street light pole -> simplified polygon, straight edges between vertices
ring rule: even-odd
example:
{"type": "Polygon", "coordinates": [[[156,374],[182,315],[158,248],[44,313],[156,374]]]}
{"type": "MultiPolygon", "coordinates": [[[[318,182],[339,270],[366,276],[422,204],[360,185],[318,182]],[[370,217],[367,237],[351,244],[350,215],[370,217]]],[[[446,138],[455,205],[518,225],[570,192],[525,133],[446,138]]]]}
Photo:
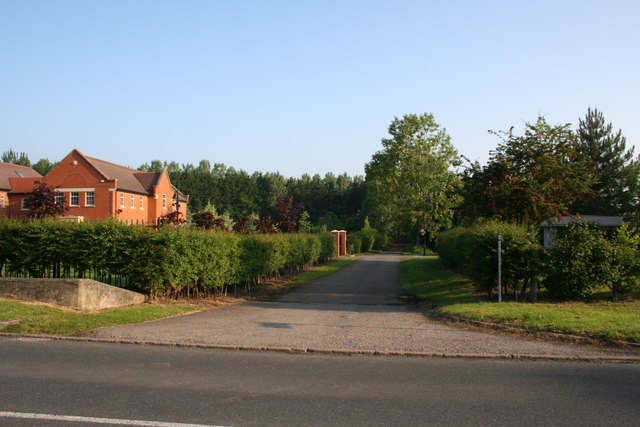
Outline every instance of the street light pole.
{"type": "Polygon", "coordinates": [[[174,192],[175,204],[174,202],[175,211],[179,213],[180,209],[179,197],[179,193],[177,190],[174,192]]]}
{"type": "Polygon", "coordinates": [[[501,233],[498,233],[497,243],[498,247],[497,246],[498,252],[498,302],[502,302],[502,295],[501,297],[502,289],[502,284],[501,263],[501,244],[502,242],[501,233]]]}

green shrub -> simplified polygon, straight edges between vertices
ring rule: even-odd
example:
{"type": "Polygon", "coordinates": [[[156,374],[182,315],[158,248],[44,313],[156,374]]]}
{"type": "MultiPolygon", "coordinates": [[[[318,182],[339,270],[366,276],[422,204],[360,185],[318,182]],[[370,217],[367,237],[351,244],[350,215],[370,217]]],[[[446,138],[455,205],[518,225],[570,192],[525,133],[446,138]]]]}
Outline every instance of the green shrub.
{"type": "Polygon", "coordinates": [[[613,251],[613,247],[601,230],[582,221],[576,221],[569,224],[563,229],[550,252],[549,276],[545,286],[554,297],[565,299],[579,299],[589,296],[599,287],[610,282],[614,272],[611,265],[613,251]]]}
{"type": "Polygon", "coordinates": [[[362,234],[359,232],[351,232],[353,233],[348,233],[347,238],[347,249],[350,254],[357,254],[362,252],[363,242],[362,234]]]}
{"type": "Polygon", "coordinates": [[[367,216],[364,220],[364,225],[360,231],[360,235],[362,240],[362,246],[361,248],[362,252],[367,252],[372,251],[375,244],[376,235],[378,234],[377,230],[371,227],[367,216]]]}
{"type": "Polygon", "coordinates": [[[542,247],[537,242],[537,237],[534,231],[525,226],[497,221],[490,221],[470,227],[460,227],[440,233],[437,237],[436,244],[436,249],[442,260],[448,266],[460,268],[479,286],[491,294],[497,285],[498,270],[497,265],[497,237],[500,232],[502,240],[502,283],[505,289],[517,289],[532,280],[533,276],[540,274],[540,265],[533,265],[541,259],[542,247]]]}
{"type": "Polygon", "coordinates": [[[375,235],[375,239],[373,247],[373,249],[378,250],[382,250],[388,247],[389,245],[389,240],[388,236],[384,233],[376,230],[375,235]]]}
{"type": "Polygon", "coordinates": [[[333,258],[337,255],[337,250],[334,237],[332,234],[325,231],[325,232],[315,235],[319,236],[320,242],[320,251],[319,262],[325,262],[333,258]]]}
{"type": "Polygon", "coordinates": [[[305,266],[333,258],[336,253],[334,239],[330,233],[314,234],[295,233],[264,235],[243,235],[220,231],[191,229],[184,227],[164,227],[157,231],[149,228],[127,226],[114,220],[73,224],[56,221],[38,221],[20,222],[1,220],[0,225],[0,273],[13,276],[50,277],[88,277],[113,284],[119,284],[135,290],[146,291],[153,295],[186,293],[216,290],[224,286],[257,281],[266,276],[295,271],[305,266]]]}

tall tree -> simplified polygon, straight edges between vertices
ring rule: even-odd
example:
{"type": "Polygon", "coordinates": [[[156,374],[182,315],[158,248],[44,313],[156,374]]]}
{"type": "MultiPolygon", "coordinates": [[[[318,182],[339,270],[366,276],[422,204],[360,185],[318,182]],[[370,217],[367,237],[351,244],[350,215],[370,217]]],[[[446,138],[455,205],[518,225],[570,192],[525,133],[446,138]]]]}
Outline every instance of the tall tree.
{"type": "Polygon", "coordinates": [[[451,224],[454,207],[459,203],[458,191],[461,185],[460,178],[452,168],[460,165],[460,156],[451,143],[449,134],[435,122],[434,115],[425,113],[420,115],[410,114],[393,120],[389,127],[390,138],[382,139],[383,149],[375,153],[369,163],[365,166],[367,191],[366,212],[375,228],[390,233],[396,239],[405,238],[423,228],[431,237],[440,229],[451,224]]]}
{"type": "Polygon", "coordinates": [[[577,137],[568,124],[550,126],[543,117],[538,117],[536,124],[526,123],[524,135],[513,135],[513,128],[506,132],[492,132],[503,140],[493,152],[487,165],[481,168],[476,165],[465,176],[465,199],[463,212],[471,213],[473,205],[481,206],[473,209],[482,216],[497,216],[504,219],[525,222],[537,222],[553,217],[558,217],[570,212],[569,206],[574,201],[582,198],[589,193],[593,180],[589,172],[589,162],[580,158],[577,149],[577,137]]]}
{"type": "Polygon", "coordinates": [[[57,162],[55,163],[51,163],[48,159],[44,158],[43,158],[31,166],[37,172],[44,176],[45,175],[53,169],[57,164],[57,162]]]}
{"type": "Polygon", "coordinates": [[[10,149],[3,152],[1,159],[2,159],[2,162],[31,167],[31,163],[27,154],[23,152],[18,153],[10,149]]]}
{"type": "Polygon", "coordinates": [[[589,108],[584,119],[580,119],[577,133],[579,141],[578,152],[583,159],[590,163],[590,171],[595,181],[591,188],[590,196],[576,202],[573,207],[578,212],[584,214],[609,215],[627,215],[632,214],[637,210],[638,182],[640,175],[640,163],[634,158],[633,147],[627,151],[626,144],[626,139],[622,134],[621,130],[614,131],[612,124],[606,122],[603,113],[598,110],[589,108]]]}

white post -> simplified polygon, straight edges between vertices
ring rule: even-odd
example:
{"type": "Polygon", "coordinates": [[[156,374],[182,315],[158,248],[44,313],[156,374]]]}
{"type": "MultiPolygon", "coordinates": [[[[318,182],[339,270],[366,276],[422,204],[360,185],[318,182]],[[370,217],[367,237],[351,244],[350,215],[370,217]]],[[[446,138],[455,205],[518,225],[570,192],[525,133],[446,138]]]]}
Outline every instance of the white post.
{"type": "Polygon", "coordinates": [[[502,285],[501,280],[502,282],[501,271],[501,233],[498,233],[498,242],[497,240],[498,248],[498,302],[502,302],[501,290],[502,292],[502,285]]]}

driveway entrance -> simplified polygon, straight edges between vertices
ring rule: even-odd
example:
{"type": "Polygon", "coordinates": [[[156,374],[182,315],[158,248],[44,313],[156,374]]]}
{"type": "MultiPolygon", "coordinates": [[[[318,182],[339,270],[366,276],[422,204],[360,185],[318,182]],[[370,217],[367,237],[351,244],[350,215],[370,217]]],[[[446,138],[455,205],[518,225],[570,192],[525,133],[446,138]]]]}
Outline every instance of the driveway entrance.
{"type": "Polygon", "coordinates": [[[385,253],[380,255],[363,256],[357,261],[334,273],[308,283],[273,302],[258,302],[223,306],[192,314],[141,324],[104,328],[94,331],[92,336],[98,338],[163,343],[191,344],[209,346],[231,346],[257,348],[281,348],[301,350],[311,349],[458,354],[539,355],[573,356],[620,355],[619,351],[612,349],[553,343],[468,330],[428,320],[413,304],[405,300],[399,281],[399,265],[404,256],[398,253],[385,253]]]}

